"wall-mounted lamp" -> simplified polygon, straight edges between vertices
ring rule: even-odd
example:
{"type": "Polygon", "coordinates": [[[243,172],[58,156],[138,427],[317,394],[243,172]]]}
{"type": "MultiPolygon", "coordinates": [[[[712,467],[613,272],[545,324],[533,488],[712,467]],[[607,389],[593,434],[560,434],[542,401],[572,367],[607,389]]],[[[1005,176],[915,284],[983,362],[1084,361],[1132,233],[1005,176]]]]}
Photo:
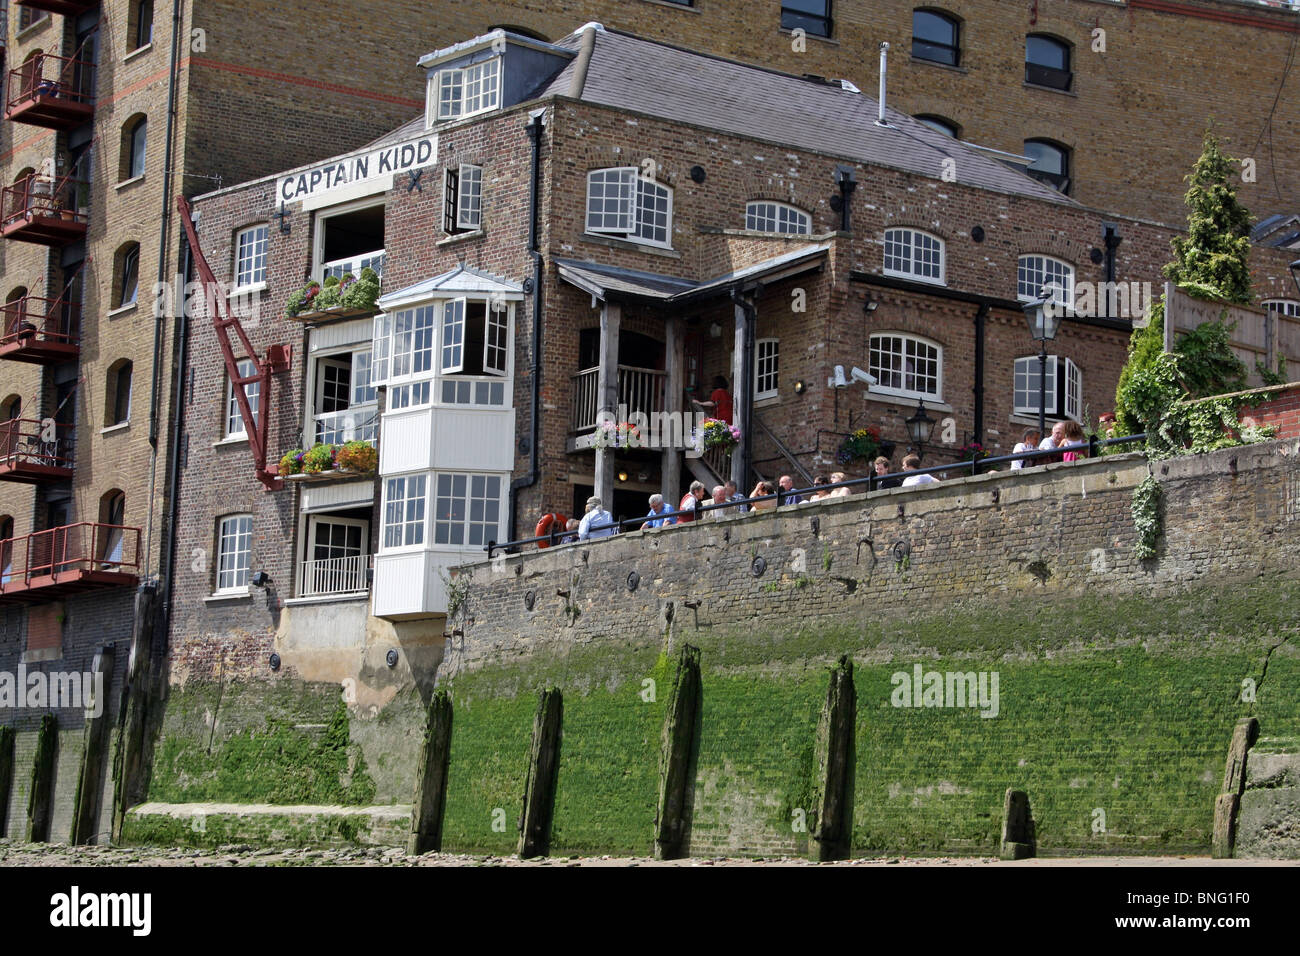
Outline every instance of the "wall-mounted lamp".
{"type": "Polygon", "coordinates": [[[265,588],[271,581],[270,575],[264,571],[259,571],[254,573],[251,579],[251,583],[254,587],[261,588],[265,588]]]}
{"type": "Polygon", "coordinates": [[[620,471],[617,477],[620,482],[626,482],[628,479],[628,473],[625,471],[620,471]]]}
{"type": "Polygon", "coordinates": [[[796,395],[803,395],[806,390],[806,383],[802,380],[797,380],[794,384],[793,388],[796,395]]]}
{"type": "Polygon", "coordinates": [[[865,314],[869,315],[875,312],[879,306],[879,302],[869,295],[864,304],[863,310],[865,314]]]}

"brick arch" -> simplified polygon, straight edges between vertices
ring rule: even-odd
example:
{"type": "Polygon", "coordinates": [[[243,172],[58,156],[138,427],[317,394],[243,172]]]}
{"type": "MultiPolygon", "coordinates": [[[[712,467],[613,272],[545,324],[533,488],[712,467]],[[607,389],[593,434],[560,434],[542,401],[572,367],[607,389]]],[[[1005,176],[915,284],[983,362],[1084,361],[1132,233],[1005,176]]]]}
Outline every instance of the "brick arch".
{"type": "Polygon", "coordinates": [[[1085,243],[1066,238],[1057,233],[1039,229],[1029,230],[1022,234],[1014,248],[1014,254],[1017,260],[1020,256],[1030,254],[1048,255],[1068,262],[1075,266],[1076,273],[1091,265],[1089,254],[1092,247],[1085,243]]]}
{"type": "Polygon", "coordinates": [[[930,234],[939,238],[947,245],[958,235],[941,226],[935,226],[932,222],[924,220],[912,213],[906,213],[897,217],[887,213],[886,219],[874,240],[877,245],[883,244],[885,230],[896,228],[912,228],[930,234]]]}

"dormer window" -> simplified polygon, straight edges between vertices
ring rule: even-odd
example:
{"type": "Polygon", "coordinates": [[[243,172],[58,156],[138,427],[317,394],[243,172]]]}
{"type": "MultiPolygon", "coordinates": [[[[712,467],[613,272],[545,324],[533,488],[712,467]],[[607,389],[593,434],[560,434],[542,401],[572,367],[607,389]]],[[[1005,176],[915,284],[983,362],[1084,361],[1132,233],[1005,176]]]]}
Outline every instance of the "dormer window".
{"type": "Polygon", "coordinates": [[[467,117],[498,108],[500,101],[500,89],[501,57],[492,58],[463,68],[446,68],[435,74],[436,94],[429,105],[437,122],[467,117]]]}

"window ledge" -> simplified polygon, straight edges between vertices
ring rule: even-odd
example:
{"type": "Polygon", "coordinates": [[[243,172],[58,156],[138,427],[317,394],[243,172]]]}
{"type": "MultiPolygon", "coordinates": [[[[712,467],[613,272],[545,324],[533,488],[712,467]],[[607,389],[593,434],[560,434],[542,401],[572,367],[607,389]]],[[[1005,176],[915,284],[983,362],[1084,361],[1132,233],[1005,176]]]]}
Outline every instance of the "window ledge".
{"type": "Polygon", "coordinates": [[[57,648],[43,648],[24,651],[21,655],[20,659],[20,663],[25,664],[61,660],[63,656],[62,647],[57,648]]]}
{"type": "Polygon", "coordinates": [[[20,43],[26,41],[29,37],[33,36],[45,27],[49,26],[52,20],[52,16],[48,12],[45,16],[26,27],[15,35],[15,42],[20,43]]]}
{"type": "Polygon", "coordinates": [[[140,56],[150,51],[153,47],[152,41],[126,54],[123,58],[123,63],[127,63],[140,56]]]}
{"type": "Polygon", "coordinates": [[[242,435],[229,436],[212,443],[213,447],[220,447],[238,444],[246,444],[248,441],[247,433],[242,435]]]}
{"type": "Polygon", "coordinates": [[[943,279],[937,279],[921,276],[914,274],[901,272],[894,270],[882,270],[882,274],[887,277],[894,277],[941,288],[947,288],[946,277],[943,279]]]}
{"type": "Polygon", "coordinates": [[[434,245],[443,246],[453,244],[460,242],[484,237],[486,234],[484,229],[480,228],[472,231],[460,232],[450,235],[443,239],[437,241],[434,245]]]}
{"type": "Polygon", "coordinates": [[[105,436],[111,434],[127,430],[130,426],[129,420],[126,422],[118,423],[114,425],[101,428],[100,432],[101,436],[105,436]]]}
{"type": "MultiPolygon", "coordinates": [[[[803,32],[807,39],[814,39],[827,44],[835,46],[840,46],[839,40],[830,37],[826,37],[806,31],[803,32]]],[[[793,30],[782,27],[779,27],[779,32],[787,36],[793,36],[793,30]]]]}
{"type": "Polygon", "coordinates": [[[754,408],[764,408],[775,405],[779,405],[781,401],[779,394],[760,398],[755,398],[754,403],[754,408]]]}
{"type": "MultiPolygon", "coordinates": [[[[1037,427],[1038,423],[1037,413],[1030,414],[1016,413],[1012,413],[1008,420],[1013,424],[1037,427]]],[[[1059,417],[1054,413],[1045,414],[1045,422],[1049,427],[1060,421],[1072,420],[1069,416],[1059,417]]]]}
{"type": "Polygon", "coordinates": [[[205,603],[213,604],[222,603],[244,601],[251,599],[252,593],[250,589],[226,592],[219,592],[208,596],[203,599],[205,603]]]}
{"type": "Polygon", "coordinates": [[[108,318],[112,319],[136,310],[138,305],[138,302],[132,302],[111,310],[107,314],[108,318]]]}
{"type": "Polygon", "coordinates": [[[233,289],[227,294],[227,298],[231,299],[243,297],[264,292],[267,288],[267,283],[265,281],[249,285],[237,287],[233,289]]]}
{"type": "Polygon", "coordinates": [[[1024,88],[1049,92],[1078,98],[1078,94],[1074,89],[1072,83],[1072,88],[1068,90],[1064,90],[1054,87],[1031,83],[1025,80],[1023,83],[1024,88]]]}
{"type": "Polygon", "coordinates": [[[874,391],[867,391],[866,400],[901,406],[915,410],[918,401],[925,400],[926,411],[935,411],[950,413],[954,411],[952,406],[946,403],[929,399],[920,399],[913,397],[904,397],[884,394],[874,391]]]}
{"type": "Polygon", "coordinates": [[[144,173],[140,175],[123,180],[117,183],[113,188],[118,191],[143,181],[146,177],[144,173]]]}
{"type": "Polygon", "coordinates": [[[634,241],[593,234],[583,232],[580,237],[580,241],[620,249],[626,249],[669,258],[679,259],[683,256],[670,248],[648,245],[634,241]]]}
{"type": "Polygon", "coordinates": [[[353,603],[361,601],[368,601],[370,594],[369,590],[336,594],[306,597],[297,597],[284,600],[283,605],[287,607],[298,606],[306,606],[339,603],[353,603]]]}
{"type": "Polygon", "coordinates": [[[970,72],[968,68],[960,66],[955,66],[919,57],[913,55],[909,57],[911,63],[934,67],[961,74],[966,75],[970,72]]]}

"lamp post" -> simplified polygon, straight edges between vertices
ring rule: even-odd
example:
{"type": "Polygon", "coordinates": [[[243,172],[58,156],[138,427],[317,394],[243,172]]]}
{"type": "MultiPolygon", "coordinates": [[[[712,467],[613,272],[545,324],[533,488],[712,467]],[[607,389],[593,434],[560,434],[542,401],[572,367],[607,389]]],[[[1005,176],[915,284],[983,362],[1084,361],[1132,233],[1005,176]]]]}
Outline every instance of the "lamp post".
{"type": "Polygon", "coordinates": [[[1057,306],[1053,301],[1050,289],[1044,288],[1038,298],[1025,303],[1022,307],[1033,338],[1040,343],[1040,375],[1039,430],[1040,442],[1045,432],[1045,399],[1046,343],[1055,338],[1060,324],[1060,317],[1057,306]]]}
{"type": "Polygon", "coordinates": [[[909,436],[916,447],[918,459],[923,456],[923,447],[931,438],[936,422],[926,412],[923,399],[920,399],[915,413],[905,421],[909,436]]]}

